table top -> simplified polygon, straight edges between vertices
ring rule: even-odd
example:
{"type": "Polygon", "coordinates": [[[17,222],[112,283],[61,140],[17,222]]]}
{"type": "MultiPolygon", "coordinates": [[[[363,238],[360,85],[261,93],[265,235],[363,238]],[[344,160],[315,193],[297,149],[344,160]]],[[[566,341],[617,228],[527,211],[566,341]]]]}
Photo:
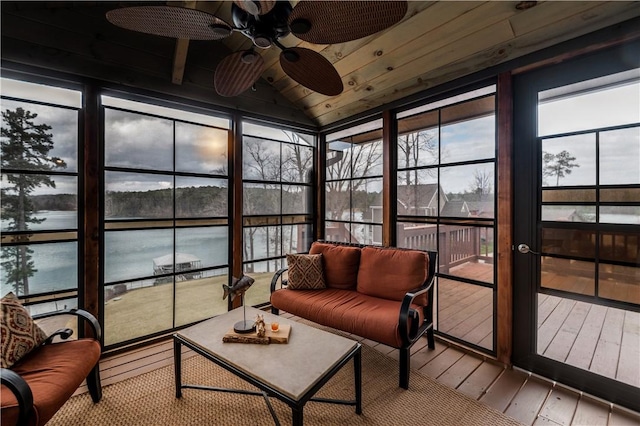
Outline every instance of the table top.
{"type": "Polygon", "coordinates": [[[291,335],[288,344],[257,344],[223,343],[222,338],[233,326],[236,322],[243,320],[243,308],[241,307],[175,333],[181,338],[200,348],[209,355],[241,370],[247,374],[295,400],[299,400],[335,366],[358,346],[358,342],[263,311],[254,308],[246,307],[246,320],[254,320],[257,314],[263,315],[266,323],[276,320],[281,324],[291,324],[291,335]]]}

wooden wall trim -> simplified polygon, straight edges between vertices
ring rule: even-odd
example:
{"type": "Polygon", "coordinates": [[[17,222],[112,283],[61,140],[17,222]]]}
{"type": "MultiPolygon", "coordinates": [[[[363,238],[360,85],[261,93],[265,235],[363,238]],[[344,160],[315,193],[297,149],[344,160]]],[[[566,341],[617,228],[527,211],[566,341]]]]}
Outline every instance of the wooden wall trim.
{"type": "Polygon", "coordinates": [[[513,150],[513,105],[512,76],[509,71],[498,75],[497,88],[497,144],[498,148],[497,157],[497,239],[496,250],[497,258],[495,263],[497,270],[497,338],[496,355],[498,360],[508,365],[511,363],[513,336],[513,194],[512,174],[513,166],[512,160],[513,150]]]}
{"type": "Polygon", "coordinates": [[[397,199],[397,151],[396,147],[397,135],[397,122],[395,118],[395,114],[390,110],[384,110],[383,115],[383,199],[383,214],[382,245],[386,247],[396,246],[396,227],[397,199]]]}
{"type": "Polygon", "coordinates": [[[100,291],[99,293],[100,271],[99,265],[100,251],[100,164],[98,127],[99,119],[98,92],[94,85],[86,85],[84,89],[83,127],[82,147],[84,176],[79,180],[83,183],[80,201],[83,207],[84,223],[82,235],[83,241],[79,241],[83,255],[83,278],[82,282],[83,288],[79,290],[79,297],[84,298],[79,306],[99,318],[100,291]]]}
{"type": "Polygon", "coordinates": [[[640,28],[636,28],[628,32],[607,40],[592,43],[580,48],[573,49],[567,52],[564,52],[554,56],[520,66],[511,70],[512,75],[521,74],[549,66],[559,64],[583,55],[594,53],[606,49],[610,49],[620,45],[640,38],[640,28]]]}
{"type": "Polygon", "coordinates": [[[316,196],[316,200],[314,221],[315,231],[314,235],[316,240],[322,240],[325,236],[325,211],[326,195],[325,191],[326,173],[326,154],[327,150],[325,134],[319,134],[317,137],[318,148],[317,146],[317,155],[315,179],[316,196]]]}
{"type": "MultiPolygon", "coordinates": [[[[242,161],[243,163],[242,148],[242,117],[238,114],[234,114],[232,121],[232,125],[229,135],[229,140],[228,149],[230,161],[230,170],[229,175],[231,188],[231,199],[229,204],[231,212],[230,216],[232,223],[232,254],[231,259],[232,263],[230,269],[232,276],[240,278],[243,272],[243,206],[242,161]]],[[[241,298],[236,298],[232,304],[230,300],[231,309],[241,306],[241,298]]]]}

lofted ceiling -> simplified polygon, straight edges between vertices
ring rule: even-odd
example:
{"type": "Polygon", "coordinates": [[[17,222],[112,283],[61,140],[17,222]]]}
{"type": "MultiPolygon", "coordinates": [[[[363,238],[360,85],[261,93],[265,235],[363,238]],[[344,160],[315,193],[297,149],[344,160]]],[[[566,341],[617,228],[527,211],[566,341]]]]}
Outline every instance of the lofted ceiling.
{"type": "MultiPolygon", "coordinates": [[[[298,84],[284,73],[279,63],[280,50],[275,47],[259,50],[265,61],[265,69],[255,89],[233,98],[220,97],[213,89],[213,72],[217,64],[230,53],[251,47],[252,41],[237,31],[222,41],[195,41],[171,39],[134,32],[113,26],[104,17],[106,11],[119,7],[147,2],[19,2],[3,1],[1,5],[2,17],[2,64],[26,64],[189,98],[222,106],[314,126],[325,126],[480,70],[639,16],[639,2],[597,1],[556,1],[534,2],[499,1],[477,2],[455,1],[408,1],[408,11],[403,20],[389,29],[359,40],[333,45],[314,45],[289,35],[279,41],[286,47],[300,46],[319,52],[334,65],[342,79],[344,90],[340,95],[330,97],[312,91],[298,84]],[[534,5],[524,9],[516,7],[525,3],[534,5]]],[[[181,2],[154,3],[196,8],[213,14],[232,24],[230,1],[185,1],[181,2]]]]}

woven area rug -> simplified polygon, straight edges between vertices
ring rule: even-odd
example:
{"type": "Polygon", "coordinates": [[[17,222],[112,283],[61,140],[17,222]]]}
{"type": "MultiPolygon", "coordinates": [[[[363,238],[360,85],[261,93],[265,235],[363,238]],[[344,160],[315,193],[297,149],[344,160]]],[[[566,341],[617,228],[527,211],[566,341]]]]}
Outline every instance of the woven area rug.
{"type": "MultiPolygon", "coordinates": [[[[88,393],[71,398],[51,420],[47,426],[71,425],[105,426],[160,425],[273,425],[274,423],[263,397],[189,389],[184,389],[182,399],[175,399],[173,367],[169,366],[104,387],[103,398],[98,404],[93,404],[88,393]]],[[[409,391],[398,388],[398,362],[363,344],[362,374],[363,414],[358,416],[352,406],[310,402],[304,408],[304,425],[425,425],[452,426],[469,425],[520,425],[517,421],[460,393],[414,371],[411,375],[409,391]]],[[[183,383],[248,389],[252,387],[209,361],[197,355],[183,361],[183,383]]],[[[354,399],[353,376],[353,364],[351,361],[316,394],[325,398],[354,399]]],[[[291,409],[285,404],[270,398],[282,425],[291,424],[291,409]]],[[[282,359],[282,374],[287,374],[286,359],[282,359]]]]}

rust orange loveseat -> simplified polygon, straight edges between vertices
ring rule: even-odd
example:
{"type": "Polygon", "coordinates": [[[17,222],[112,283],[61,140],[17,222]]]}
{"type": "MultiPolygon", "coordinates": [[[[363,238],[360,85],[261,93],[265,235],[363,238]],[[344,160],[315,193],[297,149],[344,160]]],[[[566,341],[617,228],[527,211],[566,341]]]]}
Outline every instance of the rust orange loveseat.
{"type": "Polygon", "coordinates": [[[286,279],[284,274],[289,268],[294,257],[288,256],[289,267],[282,269],[275,274],[271,283],[271,297],[272,313],[277,314],[282,310],[317,323],[360,336],[399,349],[399,386],[408,389],[410,366],[410,347],[426,332],[429,348],[435,349],[433,329],[433,287],[437,252],[404,249],[349,245],[340,243],[313,242],[309,254],[320,258],[325,288],[315,289],[292,289],[290,283],[292,276],[290,270],[286,279]]]}

